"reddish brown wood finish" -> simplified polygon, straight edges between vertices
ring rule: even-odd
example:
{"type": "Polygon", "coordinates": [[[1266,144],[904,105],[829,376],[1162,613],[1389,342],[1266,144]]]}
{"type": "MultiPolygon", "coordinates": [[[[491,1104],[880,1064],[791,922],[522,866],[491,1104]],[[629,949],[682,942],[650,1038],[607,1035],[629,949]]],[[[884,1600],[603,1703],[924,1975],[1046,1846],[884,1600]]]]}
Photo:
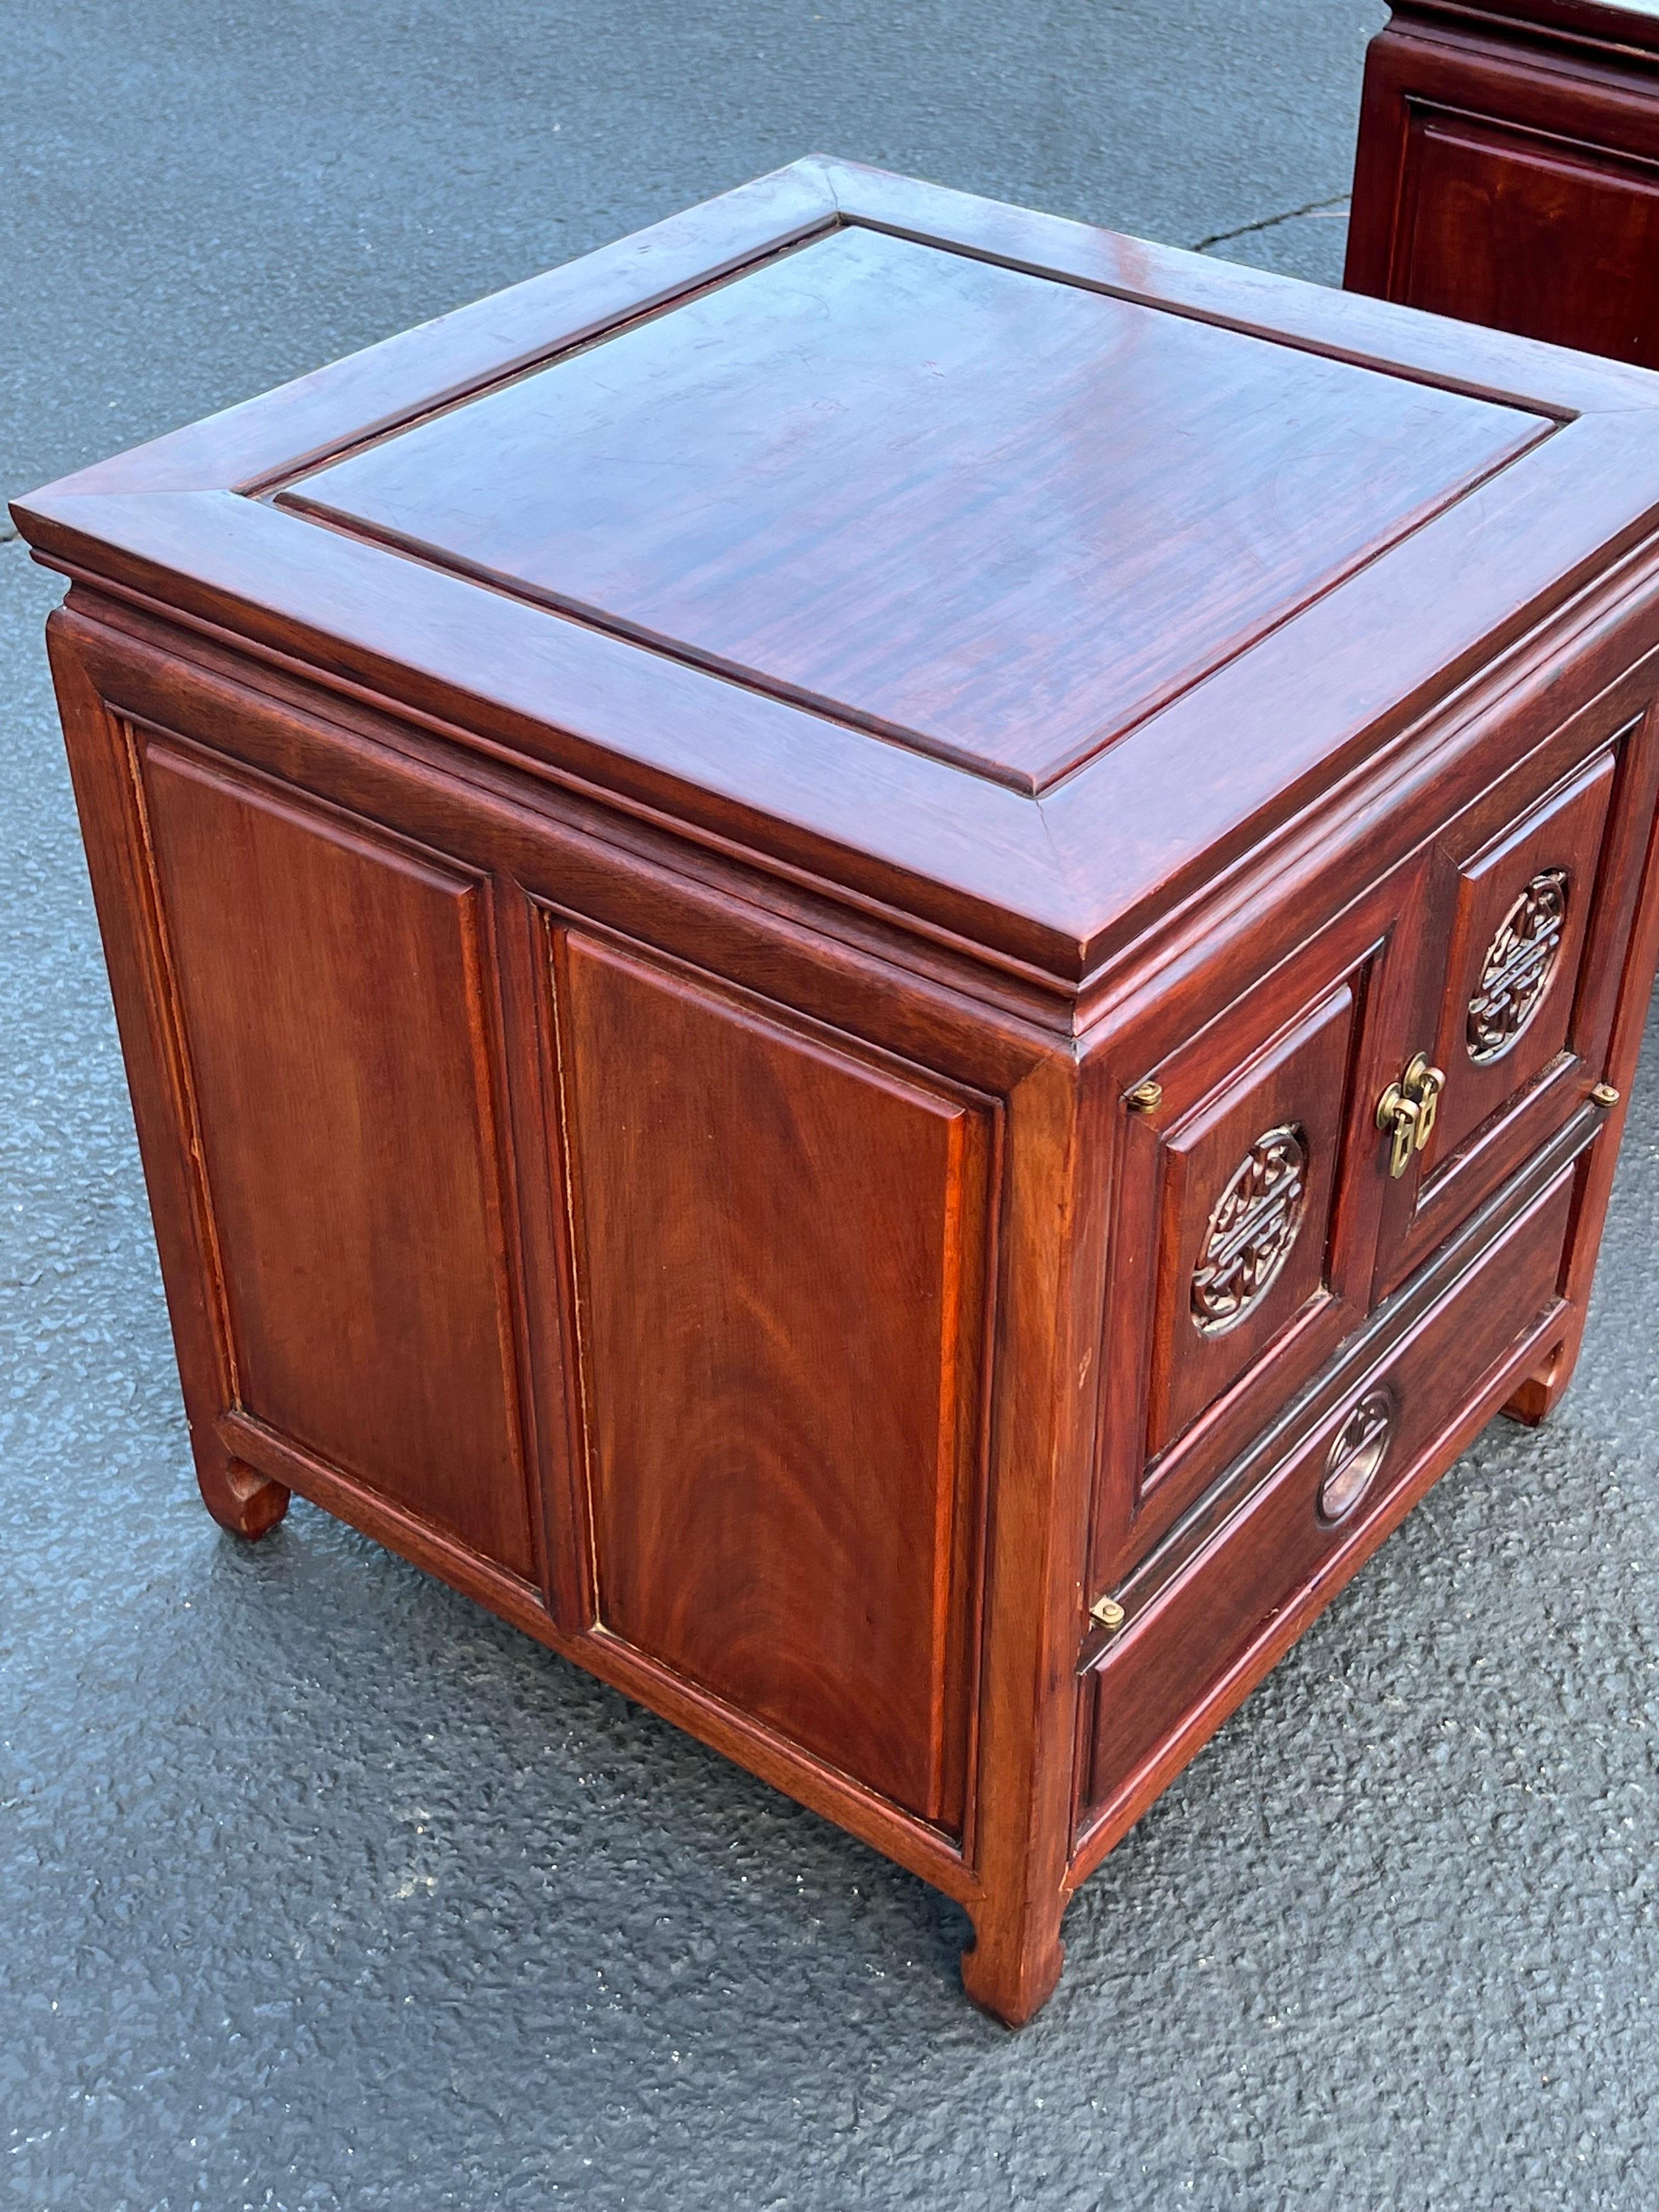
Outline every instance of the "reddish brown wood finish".
{"type": "Polygon", "coordinates": [[[1091,1866],[1504,1399],[1532,1418],[1563,1388],[1577,1346],[1621,1108],[1659,942],[1652,838],[1659,757],[1659,404],[1647,376],[817,160],[18,504],[36,552],[74,580],[51,642],[204,1498],[227,1526],[258,1535],[299,1489],[938,1883],[972,1914],[969,1993],[1016,2022],[1054,1989],[1066,1900],[1091,1866]],[[1376,1103],[1419,1054],[1445,1073],[1436,1128],[1394,1179],[1376,1103]]]}
{"type": "Polygon", "coordinates": [[[952,1835],[963,1826],[972,1537],[982,1498],[980,1406],[994,1103],[951,1094],[926,1073],[697,984],[689,975],[574,930],[558,932],[556,969],[579,1304],[585,1306],[596,1618],[607,1632],[747,1711],[952,1835]]]}
{"type": "Polygon", "coordinates": [[[1051,784],[1540,438],[1547,426],[1526,412],[1390,378],[1322,353],[1276,350],[1273,411],[1261,407],[1264,339],[1192,324],[1142,305],[852,225],[797,245],[744,279],[348,457],[276,492],[277,501],[632,636],[1030,792],[1051,784]],[[1168,516],[1204,516],[1204,532],[1139,527],[1152,501],[1168,516]],[[1078,465],[1106,443],[1115,455],[1109,471],[1078,465]],[[554,474],[526,457],[556,453],[554,474]]]}
{"type": "Polygon", "coordinates": [[[533,1576],[528,1491],[517,1439],[516,1393],[501,1231],[488,987],[481,955],[479,882],[424,854],[227,769],[198,749],[135,732],[158,901],[183,1035],[189,1041],[191,1103],[220,1248],[237,1257],[225,1281],[234,1400],[250,1413],[520,1577],[533,1576]]]}
{"type": "Polygon", "coordinates": [[[1345,283],[1352,289],[1652,368],[1659,367],[1659,15],[1638,0],[1392,0],[1392,19],[1368,52],[1345,283]]]}
{"type": "Polygon", "coordinates": [[[1289,1450],[1235,1512],[1164,1581],[1135,1593],[1133,1616],[1095,1667],[1089,1761],[1079,1778],[1090,1827],[1109,1829],[1127,1803],[1138,1805],[1149,1771],[1166,1778],[1230,1705],[1229,1690],[1273,1636],[1287,1607],[1309,1614],[1333,1580],[1342,1580],[1408,1498],[1444,1437],[1447,1407],[1489,1407],[1515,1371],[1518,1348],[1534,1346],[1559,1316],[1558,1279],[1572,1194],[1570,1167],[1382,1358],[1354,1377],[1306,1439],[1289,1450]],[[1386,1448],[1367,1486],[1334,1522],[1321,1511],[1321,1493],[1352,1407],[1378,1396],[1386,1448]]]}

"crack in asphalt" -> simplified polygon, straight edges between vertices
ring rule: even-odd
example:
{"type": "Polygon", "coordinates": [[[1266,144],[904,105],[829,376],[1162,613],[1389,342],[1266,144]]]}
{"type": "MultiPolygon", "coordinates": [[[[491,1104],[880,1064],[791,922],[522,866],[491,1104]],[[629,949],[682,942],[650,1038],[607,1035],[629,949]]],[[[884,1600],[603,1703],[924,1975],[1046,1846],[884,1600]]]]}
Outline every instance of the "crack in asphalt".
{"type": "Polygon", "coordinates": [[[1319,200],[1204,237],[1188,250],[1204,252],[1215,246],[1237,238],[1265,231],[1300,217],[1331,213],[1349,207],[1352,195],[1346,192],[1319,200]]]}

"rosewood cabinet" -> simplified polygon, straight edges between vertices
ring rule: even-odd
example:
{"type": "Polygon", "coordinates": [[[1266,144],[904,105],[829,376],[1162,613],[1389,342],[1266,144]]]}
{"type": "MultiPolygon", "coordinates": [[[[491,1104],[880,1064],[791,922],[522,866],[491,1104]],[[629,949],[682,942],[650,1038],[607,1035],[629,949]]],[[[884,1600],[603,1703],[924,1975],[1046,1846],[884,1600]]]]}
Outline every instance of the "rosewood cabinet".
{"type": "Polygon", "coordinates": [[[1659,368],[1659,10],[1644,0],[1391,0],[1392,19],[1368,51],[1345,283],[1350,289],[1653,368],[1659,368]]]}
{"type": "Polygon", "coordinates": [[[50,637],[204,1499],[228,1528],[257,1537],[297,1491],[403,1553],[939,1885],[972,1915],[969,1993],[1012,2023],[1053,1990],[1065,1902],[1113,1842],[1497,1409],[1541,1415],[1571,1372],[1659,933],[1652,833],[1659,777],[1659,386],[1644,374],[817,159],[18,503],[19,526],[72,586],[50,637]]]}

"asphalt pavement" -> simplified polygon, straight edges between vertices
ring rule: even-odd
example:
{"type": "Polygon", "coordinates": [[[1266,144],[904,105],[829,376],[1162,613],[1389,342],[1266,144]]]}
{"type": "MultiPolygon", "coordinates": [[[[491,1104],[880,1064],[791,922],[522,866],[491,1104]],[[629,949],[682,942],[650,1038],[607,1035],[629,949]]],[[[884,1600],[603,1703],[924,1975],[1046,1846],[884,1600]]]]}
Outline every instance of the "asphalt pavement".
{"type": "MultiPolygon", "coordinates": [[[[1652,1321],[1659,1298],[1659,1085],[1638,1087],[1583,1363],[1558,1418],[1536,1434],[1498,1421],[1091,1881],[1068,1916],[1069,1968],[1050,2008],[1014,2038],[971,2011],[958,1991],[959,1911],[878,1857],[303,1503],[257,1548],[219,1534],[197,1501],[131,1120],[40,638],[59,587],[0,542],[0,2202],[99,2212],[487,2212],[489,2208],[1104,2212],[1121,2205],[1460,2211],[1655,2203],[1659,1492],[1652,1321]]],[[[0,490],[16,493],[817,149],[1336,283],[1369,0],[991,4],[530,5],[530,0],[8,0],[0,18],[0,490]]]]}

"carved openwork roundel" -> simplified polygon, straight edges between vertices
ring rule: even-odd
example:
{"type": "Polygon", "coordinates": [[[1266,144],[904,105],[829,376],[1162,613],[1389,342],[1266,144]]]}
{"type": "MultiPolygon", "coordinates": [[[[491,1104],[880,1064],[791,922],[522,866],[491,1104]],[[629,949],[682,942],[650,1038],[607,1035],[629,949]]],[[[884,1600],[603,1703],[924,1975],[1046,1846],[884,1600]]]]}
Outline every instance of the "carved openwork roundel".
{"type": "Polygon", "coordinates": [[[1334,1524],[1352,1512],[1370,1488],[1392,1441],[1395,1409],[1392,1395],[1385,1386],[1369,1390],[1356,1405],[1333,1441],[1316,1504],[1320,1519],[1334,1524]]]}
{"type": "Polygon", "coordinates": [[[1552,981],[1564,933],[1569,878],[1564,870],[1551,870],[1537,875],[1528,884],[1504,918],[1488,951],[1477,988],[1470,1001],[1467,1033],[1468,1051],[1474,1062],[1483,1065],[1499,1060],[1513,1048],[1537,1012],[1552,981]]]}
{"type": "Polygon", "coordinates": [[[1274,1128],[1260,1136],[1227,1184],[1212,1211],[1191,1285],[1191,1311],[1195,1328],[1204,1336],[1219,1336],[1237,1326],[1261,1303],[1282,1268],[1299,1231],[1305,1198],[1307,1157],[1304,1132],[1289,1126],[1274,1128]]]}

